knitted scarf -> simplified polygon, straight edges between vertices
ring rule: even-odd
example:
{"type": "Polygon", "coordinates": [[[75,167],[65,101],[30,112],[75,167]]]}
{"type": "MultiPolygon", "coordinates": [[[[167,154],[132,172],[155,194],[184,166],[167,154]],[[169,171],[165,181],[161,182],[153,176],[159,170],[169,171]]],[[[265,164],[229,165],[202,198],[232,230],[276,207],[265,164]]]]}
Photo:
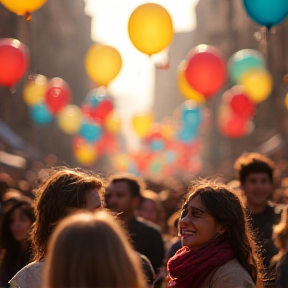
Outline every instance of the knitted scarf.
{"type": "Polygon", "coordinates": [[[176,254],[168,260],[167,267],[169,274],[169,283],[168,287],[179,288],[198,288],[204,280],[212,270],[225,264],[229,261],[235,257],[235,253],[232,249],[227,239],[223,236],[219,236],[211,242],[206,246],[194,252],[191,252],[188,247],[185,246],[178,250],[176,254]]]}

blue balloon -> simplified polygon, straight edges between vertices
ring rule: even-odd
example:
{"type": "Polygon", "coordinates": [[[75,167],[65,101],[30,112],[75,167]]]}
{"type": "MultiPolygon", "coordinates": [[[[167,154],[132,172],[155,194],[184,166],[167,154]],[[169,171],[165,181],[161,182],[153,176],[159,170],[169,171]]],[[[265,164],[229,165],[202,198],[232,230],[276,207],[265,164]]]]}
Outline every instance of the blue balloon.
{"type": "Polygon", "coordinates": [[[156,140],[152,140],[150,144],[150,149],[154,151],[160,151],[164,149],[165,144],[163,140],[161,139],[154,139],[156,140]]]}
{"type": "Polygon", "coordinates": [[[87,121],[82,121],[79,133],[80,133],[81,137],[83,137],[86,141],[90,142],[94,142],[100,139],[102,135],[102,130],[101,126],[98,125],[87,121]]]}
{"type": "Polygon", "coordinates": [[[201,124],[202,118],[201,111],[199,107],[198,106],[194,107],[186,107],[185,104],[184,105],[182,108],[182,120],[185,126],[193,128],[197,129],[196,128],[201,124]]]}
{"type": "Polygon", "coordinates": [[[234,83],[238,83],[239,85],[242,75],[249,70],[255,68],[265,68],[265,61],[261,53],[256,50],[250,49],[243,49],[233,54],[230,58],[228,62],[228,71],[231,79],[234,83]]]}
{"type": "Polygon", "coordinates": [[[189,128],[191,127],[185,127],[185,126],[178,132],[177,137],[181,142],[188,143],[193,141],[197,136],[197,131],[194,129],[189,128]]]}
{"type": "Polygon", "coordinates": [[[176,156],[177,156],[175,151],[167,151],[165,154],[165,158],[166,162],[170,164],[175,162],[176,158],[176,156]]]}
{"type": "Polygon", "coordinates": [[[34,122],[38,124],[44,125],[49,123],[53,120],[53,116],[44,103],[39,103],[34,106],[31,107],[30,112],[31,117],[34,122]]]}
{"type": "Polygon", "coordinates": [[[288,0],[243,0],[244,6],[248,14],[253,20],[259,24],[267,27],[268,29],[276,25],[281,23],[286,17],[288,13],[288,0]]]}
{"type": "Polygon", "coordinates": [[[101,101],[103,101],[106,96],[102,90],[99,90],[99,88],[95,88],[89,92],[85,98],[84,103],[94,108],[98,106],[101,101]]]}

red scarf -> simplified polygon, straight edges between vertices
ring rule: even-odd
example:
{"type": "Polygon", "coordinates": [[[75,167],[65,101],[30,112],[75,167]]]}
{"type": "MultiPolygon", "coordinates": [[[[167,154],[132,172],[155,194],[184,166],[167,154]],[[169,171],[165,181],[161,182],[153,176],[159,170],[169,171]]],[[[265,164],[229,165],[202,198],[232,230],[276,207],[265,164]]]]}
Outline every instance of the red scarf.
{"type": "Polygon", "coordinates": [[[223,265],[235,257],[235,253],[232,249],[228,241],[224,236],[218,237],[206,246],[199,250],[194,252],[191,252],[188,247],[185,246],[178,250],[176,254],[168,260],[167,267],[169,274],[169,283],[168,287],[179,288],[198,288],[204,280],[212,270],[223,265]]]}

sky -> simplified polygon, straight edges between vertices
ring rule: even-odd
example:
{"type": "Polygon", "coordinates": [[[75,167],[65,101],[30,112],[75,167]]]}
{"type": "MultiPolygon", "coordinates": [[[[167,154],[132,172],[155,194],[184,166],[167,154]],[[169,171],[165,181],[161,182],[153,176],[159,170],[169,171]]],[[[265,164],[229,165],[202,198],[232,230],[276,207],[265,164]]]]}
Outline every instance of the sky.
{"type": "MultiPolygon", "coordinates": [[[[88,15],[92,18],[91,36],[93,41],[115,47],[121,54],[123,62],[122,68],[118,76],[109,84],[108,91],[115,98],[116,109],[123,120],[124,134],[129,134],[130,142],[130,146],[135,147],[136,137],[133,142],[130,126],[126,124],[130,121],[132,116],[137,113],[148,111],[153,107],[154,99],[155,59],[165,59],[169,47],[159,55],[151,59],[146,55],[137,50],[130,41],[127,30],[129,17],[135,8],[148,1],[142,0],[85,0],[86,5],[85,10],[88,15]]],[[[154,0],[153,2],[161,5],[166,8],[171,16],[173,22],[174,32],[186,32],[194,30],[196,26],[196,22],[195,7],[199,0],[154,0]]]]}

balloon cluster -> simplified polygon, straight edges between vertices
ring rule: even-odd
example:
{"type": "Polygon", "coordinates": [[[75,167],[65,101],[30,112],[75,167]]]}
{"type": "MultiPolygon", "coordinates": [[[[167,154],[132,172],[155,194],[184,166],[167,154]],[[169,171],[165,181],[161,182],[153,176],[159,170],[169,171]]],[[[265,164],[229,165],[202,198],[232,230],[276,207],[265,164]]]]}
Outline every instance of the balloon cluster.
{"type": "Polygon", "coordinates": [[[68,119],[63,122],[63,118],[71,118],[71,111],[77,110],[77,107],[74,105],[68,105],[71,99],[70,90],[67,83],[63,79],[59,78],[53,78],[48,81],[46,77],[42,75],[30,75],[27,82],[24,87],[23,92],[23,98],[25,102],[30,108],[30,114],[32,119],[35,123],[44,125],[49,123],[53,120],[53,116],[56,116],[59,120],[59,124],[63,131],[69,133],[69,129],[74,129],[70,128],[75,121],[71,119],[70,123],[68,119]]]}
{"type": "Polygon", "coordinates": [[[265,66],[265,61],[262,56],[258,51],[250,49],[245,49],[237,52],[231,56],[228,62],[228,70],[231,81],[236,85],[224,93],[222,97],[222,103],[219,110],[219,116],[218,121],[220,130],[222,134],[230,138],[238,138],[250,133],[253,127],[252,122],[252,118],[255,114],[256,104],[260,103],[268,98],[273,88],[273,80],[271,75],[265,66]]]}
{"type": "Polygon", "coordinates": [[[216,94],[223,85],[226,78],[226,65],[224,61],[220,51],[214,47],[206,45],[199,45],[191,50],[188,54],[186,60],[182,61],[178,67],[177,76],[178,87],[180,91],[186,98],[194,100],[200,103],[204,102],[207,99],[216,94]]]}
{"type": "Polygon", "coordinates": [[[201,168],[200,153],[200,140],[198,136],[200,129],[203,125],[203,114],[202,107],[195,100],[186,100],[175,110],[173,118],[165,118],[159,123],[153,123],[153,115],[149,113],[138,114],[133,117],[132,124],[134,131],[141,140],[142,145],[139,153],[135,153],[131,156],[124,154],[119,158],[115,156],[112,161],[116,169],[149,176],[150,177],[154,175],[165,176],[184,171],[199,172],[201,168]]]}

